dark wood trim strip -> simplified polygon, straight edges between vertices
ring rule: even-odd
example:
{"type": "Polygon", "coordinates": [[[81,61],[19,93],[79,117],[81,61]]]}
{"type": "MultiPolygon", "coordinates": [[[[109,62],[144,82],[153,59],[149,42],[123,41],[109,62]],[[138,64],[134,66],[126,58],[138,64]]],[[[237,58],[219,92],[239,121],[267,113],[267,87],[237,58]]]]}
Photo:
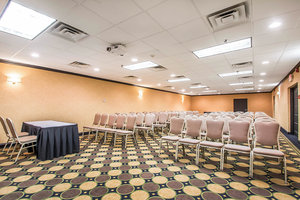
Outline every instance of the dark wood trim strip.
{"type": "Polygon", "coordinates": [[[226,95],[240,95],[255,94],[270,93],[272,92],[251,92],[249,93],[233,93],[219,94],[214,94],[200,95],[192,95],[192,97],[196,97],[207,96],[211,96],[226,95]]]}

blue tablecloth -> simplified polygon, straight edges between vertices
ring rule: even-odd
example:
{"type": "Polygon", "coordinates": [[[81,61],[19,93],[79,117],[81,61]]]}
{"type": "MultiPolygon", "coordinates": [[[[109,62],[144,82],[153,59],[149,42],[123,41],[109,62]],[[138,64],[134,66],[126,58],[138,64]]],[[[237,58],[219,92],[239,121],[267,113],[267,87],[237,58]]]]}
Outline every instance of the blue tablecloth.
{"type": "Polygon", "coordinates": [[[27,122],[23,122],[22,128],[22,132],[27,132],[31,135],[37,135],[37,159],[42,160],[49,160],[58,157],[63,156],[67,154],[78,153],[80,149],[79,144],[79,139],[78,128],[77,124],[54,121],[41,121],[27,122]]]}

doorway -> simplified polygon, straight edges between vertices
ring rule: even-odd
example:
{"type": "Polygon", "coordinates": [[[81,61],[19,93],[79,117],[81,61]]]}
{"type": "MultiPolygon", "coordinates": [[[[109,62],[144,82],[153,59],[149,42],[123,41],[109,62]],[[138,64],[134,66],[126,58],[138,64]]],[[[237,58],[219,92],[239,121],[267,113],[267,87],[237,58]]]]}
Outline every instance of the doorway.
{"type": "Polygon", "coordinates": [[[290,89],[290,122],[290,134],[292,134],[298,136],[298,87],[297,85],[291,88],[290,89]]]}
{"type": "Polygon", "coordinates": [[[242,111],[243,112],[247,112],[248,110],[248,103],[247,99],[234,99],[234,112],[242,111]]]}

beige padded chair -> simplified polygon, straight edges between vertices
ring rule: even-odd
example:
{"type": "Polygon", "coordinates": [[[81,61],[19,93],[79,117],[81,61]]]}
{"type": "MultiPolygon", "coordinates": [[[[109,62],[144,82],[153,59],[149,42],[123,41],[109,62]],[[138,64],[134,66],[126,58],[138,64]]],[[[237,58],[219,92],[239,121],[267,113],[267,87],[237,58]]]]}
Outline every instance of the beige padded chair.
{"type": "Polygon", "coordinates": [[[280,150],[279,135],[280,125],[276,122],[255,122],[254,124],[255,134],[254,147],[251,153],[250,160],[251,173],[251,177],[253,177],[253,165],[255,156],[261,156],[265,157],[276,158],[283,161],[284,175],[285,183],[287,183],[287,175],[286,158],[285,154],[281,151],[280,150]],[[258,143],[263,146],[268,146],[275,147],[275,145],[277,149],[273,149],[264,147],[256,147],[257,143],[258,143]]]}
{"type": "Polygon", "coordinates": [[[154,130],[153,125],[155,121],[155,115],[151,113],[147,113],[145,116],[145,124],[144,122],[143,126],[137,126],[136,125],[135,130],[139,131],[137,130],[143,130],[141,131],[145,132],[145,130],[148,135],[149,131],[152,131],[153,134],[154,130]]]}
{"type": "MultiPolygon", "coordinates": [[[[250,128],[250,123],[246,121],[230,121],[229,124],[229,139],[228,144],[225,144],[223,148],[223,153],[222,157],[224,158],[223,161],[226,160],[227,152],[235,152],[244,154],[248,154],[250,156],[251,149],[250,138],[249,140],[250,128]],[[234,144],[230,144],[230,142],[236,143],[234,144]],[[243,145],[243,143],[247,143],[247,145],[243,145]]],[[[252,169],[249,169],[249,174],[251,173],[250,170],[252,169]]],[[[225,166],[223,162],[222,167],[225,166]]],[[[223,169],[224,168],[220,169],[223,170],[223,169]]]]}
{"type": "Polygon", "coordinates": [[[170,129],[167,136],[165,136],[161,137],[160,144],[159,154],[160,153],[161,153],[162,142],[165,141],[167,142],[167,146],[168,148],[168,143],[176,143],[181,137],[182,139],[182,132],[184,124],[184,119],[182,118],[178,118],[174,117],[170,119],[170,129]]]}
{"type": "MultiPolygon", "coordinates": [[[[103,131],[105,132],[104,137],[104,144],[106,141],[107,135],[108,133],[112,133],[113,134],[118,130],[123,130],[124,126],[125,126],[126,116],[127,115],[119,115],[116,117],[116,121],[115,125],[112,126],[114,127],[108,128],[107,128],[103,131]]],[[[116,142],[116,136],[114,135],[114,146],[116,142]]]]}
{"type": "Polygon", "coordinates": [[[125,135],[125,149],[127,145],[127,141],[128,135],[131,135],[136,143],[137,143],[135,133],[135,132],[134,128],[135,130],[136,115],[129,115],[128,114],[126,122],[127,121],[125,128],[125,130],[115,130],[115,135],[114,146],[115,144],[116,138],[119,134],[121,136],[125,135]]]}
{"type": "Polygon", "coordinates": [[[221,153],[220,156],[220,166],[221,170],[223,168],[222,163],[223,165],[223,156],[222,158],[223,152],[223,148],[224,144],[223,133],[224,121],[208,120],[206,122],[206,126],[207,128],[206,133],[205,140],[200,142],[200,143],[197,150],[198,152],[198,156],[200,155],[199,153],[200,147],[202,150],[202,155],[204,159],[204,152],[205,148],[208,148],[219,149],[221,153]],[[216,141],[217,140],[218,140],[220,141],[216,141]]]}
{"type": "MultiPolygon", "coordinates": [[[[106,134],[106,131],[111,129],[114,128],[115,123],[117,118],[117,115],[115,114],[110,114],[108,117],[108,121],[106,125],[105,123],[105,127],[100,127],[96,128],[97,132],[96,133],[96,139],[97,141],[97,136],[99,132],[104,132],[104,136],[106,134]]],[[[106,138],[107,137],[103,136],[105,137],[104,142],[106,142],[106,138]]]]}
{"type": "Polygon", "coordinates": [[[168,119],[168,113],[164,112],[160,112],[162,113],[159,113],[158,118],[158,120],[156,124],[153,124],[153,127],[156,128],[160,128],[163,133],[163,129],[168,125],[166,123],[168,119]]]}
{"type": "Polygon", "coordinates": [[[12,157],[17,145],[19,144],[21,145],[21,147],[19,151],[15,160],[15,162],[17,161],[20,154],[23,148],[28,148],[36,146],[37,138],[37,136],[35,135],[19,137],[18,135],[19,135],[16,131],[13,123],[11,119],[7,118],[6,121],[10,131],[13,137],[14,142],[16,145],[15,145],[10,157],[12,157]],[[26,144],[31,144],[33,145],[23,147],[25,146],[23,145],[28,145],[26,144]]]}
{"type": "MultiPolygon", "coordinates": [[[[15,142],[14,143],[14,139],[12,135],[9,130],[9,128],[6,123],[4,118],[0,116],[0,121],[2,125],[4,132],[8,139],[3,149],[3,152],[9,143],[10,143],[9,149],[8,149],[6,153],[8,154],[10,150],[10,149],[15,142]]],[[[20,132],[22,133],[18,133],[18,137],[28,136],[30,134],[26,132],[20,132]]]]}
{"type": "Polygon", "coordinates": [[[88,131],[88,141],[90,138],[90,134],[91,132],[96,130],[96,128],[98,128],[101,118],[101,114],[100,113],[96,113],[94,117],[94,118],[93,122],[91,126],[83,126],[83,133],[86,131],[88,131]]]}
{"type": "Polygon", "coordinates": [[[201,119],[189,119],[187,120],[186,121],[186,131],[183,132],[185,133],[184,138],[179,139],[176,144],[176,151],[175,160],[179,159],[178,158],[178,148],[180,144],[183,145],[195,146],[196,152],[196,164],[198,164],[198,157],[199,159],[197,148],[201,140],[197,139],[200,138],[201,138],[200,132],[202,123],[201,119]]]}

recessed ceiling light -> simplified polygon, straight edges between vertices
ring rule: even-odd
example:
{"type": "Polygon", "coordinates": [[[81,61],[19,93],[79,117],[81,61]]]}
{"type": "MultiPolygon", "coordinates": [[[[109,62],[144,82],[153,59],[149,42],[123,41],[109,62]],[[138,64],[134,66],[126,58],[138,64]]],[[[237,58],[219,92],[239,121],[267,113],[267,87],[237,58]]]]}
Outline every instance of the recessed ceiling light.
{"type": "Polygon", "coordinates": [[[145,61],[147,62],[138,63],[136,64],[123,66],[123,68],[125,68],[131,70],[135,70],[147,68],[158,66],[158,64],[156,64],[150,61],[145,61]]]}
{"type": "Polygon", "coordinates": [[[171,87],[171,89],[175,89],[175,87],[171,87]]]}
{"type": "Polygon", "coordinates": [[[179,90],[182,92],[183,92],[187,91],[184,89],[179,90]]]}
{"type": "Polygon", "coordinates": [[[209,90],[209,87],[206,87],[208,88],[204,88],[207,90],[209,90]]]}
{"type": "Polygon", "coordinates": [[[98,71],[97,72],[101,70],[98,68],[94,68],[94,71],[98,71]]]}
{"type": "Polygon", "coordinates": [[[171,74],[170,77],[175,77],[177,75],[175,74],[171,74]]]}
{"type": "Polygon", "coordinates": [[[258,91],[256,92],[260,92],[262,91],[258,91]]]}
{"type": "Polygon", "coordinates": [[[132,58],[131,61],[133,62],[137,62],[139,60],[136,58],[132,58]]]}
{"type": "Polygon", "coordinates": [[[213,92],[217,92],[217,90],[206,90],[202,92],[208,93],[213,92]]]}
{"type": "Polygon", "coordinates": [[[260,74],[261,76],[265,76],[266,74],[266,72],[261,72],[260,74]]]}
{"type": "Polygon", "coordinates": [[[243,49],[252,47],[252,41],[251,37],[249,38],[227,43],[212,47],[200,50],[194,51],[193,53],[199,58],[215,55],[229,52],[243,49]]]}
{"type": "Polygon", "coordinates": [[[252,82],[245,82],[241,83],[234,83],[228,84],[231,86],[245,85],[250,85],[254,83],[252,82]]]}
{"type": "Polygon", "coordinates": [[[265,81],[261,79],[260,81],[259,79],[259,82],[263,82],[265,81]]]}
{"type": "Polygon", "coordinates": [[[247,70],[249,71],[240,71],[228,73],[217,74],[221,77],[234,76],[249,74],[252,74],[254,72],[251,70],[247,70]]]}
{"type": "Polygon", "coordinates": [[[271,63],[268,61],[262,61],[262,64],[265,65],[271,63]]]}
{"type": "Polygon", "coordinates": [[[282,24],[281,22],[277,21],[273,22],[269,25],[269,28],[273,29],[274,28],[280,27],[282,24]]]}
{"type": "Polygon", "coordinates": [[[161,86],[160,82],[159,84],[158,82],[157,86],[161,86]]]}
{"type": "Polygon", "coordinates": [[[263,88],[258,88],[260,90],[263,88]]]}
{"type": "Polygon", "coordinates": [[[243,91],[254,90],[254,88],[242,88],[238,89],[234,89],[237,91],[243,91]]]}
{"type": "Polygon", "coordinates": [[[195,88],[206,88],[208,86],[202,85],[198,85],[194,86],[190,86],[190,88],[194,89],[195,88]]]}
{"type": "Polygon", "coordinates": [[[34,52],[30,54],[32,55],[31,56],[35,58],[38,58],[39,56],[39,54],[34,52]]]}
{"type": "Polygon", "coordinates": [[[140,78],[138,78],[137,81],[141,82],[143,80],[140,78]]]}
{"type": "Polygon", "coordinates": [[[190,81],[191,79],[184,77],[183,78],[171,79],[168,80],[168,82],[177,82],[190,81]]]}
{"type": "Polygon", "coordinates": [[[33,39],[47,28],[56,21],[56,20],[33,10],[25,7],[12,1],[11,0],[0,20],[0,31],[2,31],[28,39],[33,39]]]}

